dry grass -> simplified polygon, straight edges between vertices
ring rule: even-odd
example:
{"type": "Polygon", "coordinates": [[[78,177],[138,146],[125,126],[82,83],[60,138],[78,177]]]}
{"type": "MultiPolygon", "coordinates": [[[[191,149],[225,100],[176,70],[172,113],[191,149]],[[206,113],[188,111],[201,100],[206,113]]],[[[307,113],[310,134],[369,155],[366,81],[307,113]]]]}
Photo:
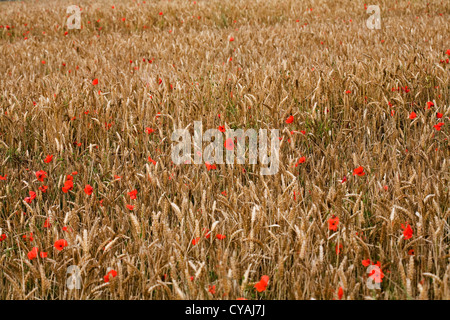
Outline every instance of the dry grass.
{"type": "Polygon", "coordinates": [[[0,234],[7,236],[0,244],[0,299],[9,299],[285,299],[337,299],[338,287],[343,289],[342,299],[450,299],[449,190],[449,148],[450,86],[446,50],[450,49],[450,2],[443,1],[380,1],[382,30],[367,30],[364,2],[346,0],[330,1],[188,1],[91,1],[81,0],[83,29],[65,31],[66,9],[72,1],[0,2],[0,91],[0,175],[8,178],[0,181],[0,234]],[[279,128],[282,134],[280,171],[274,176],[260,176],[259,165],[219,165],[209,172],[204,165],[172,165],[170,136],[174,129],[202,120],[204,130],[224,125],[229,128],[279,128]],[[379,290],[368,289],[365,259],[380,261],[385,276],[379,290]],[[81,268],[81,290],[68,290],[66,269],[73,264],[81,268]],[[266,291],[258,294],[253,286],[264,274],[271,278],[266,291]],[[27,254],[34,246],[48,253],[48,257],[29,260],[27,254]],[[75,171],[73,191],[62,192],[66,176],[75,171]],[[340,218],[337,232],[328,229],[328,221],[333,214],[340,218]],[[413,237],[404,240],[401,225],[411,224],[413,237]],[[66,239],[69,245],[59,252],[53,245],[57,239],[66,239]],[[108,283],[103,282],[109,267],[118,272],[108,283]],[[49,173],[42,183],[36,179],[36,170],[49,173]],[[23,200],[31,190],[38,195],[29,204],[23,200]],[[358,166],[364,167],[364,177],[351,174],[358,166]],[[89,196],[82,191],[88,183],[95,191],[89,196]],[[131,200],[127,192],[137,190],[137,200],[131,200]],[[295,116],[292,125],[284,122],[290,113],[295,116]],[[209,239],[204,238],[204,227],[212,231],[209,239]],[[47,155],[55,155],[49,164],[43,161],[47,155]],[[293,166],[302,155],[306,163],[293,166]],[[48,186],[46,194],[37,189],[44,184],[48,186]],[[407,86],[411,92],[391,90],[407,86]],[[412,110],[418,115],[414,120],[408,119],[412,110]],[[191,243],[196,236],[201,238],[197,246],[191,243]],[[154,133],[146,134],[145,127],[154,128],[154,133]],[[444,121],[440,131],[432,126],[444,121]],[[34,240],[23,239],[32,232],[34,240]],[[215,284],[214,295],[207,290],[215,284]],[[132,212],[125,205],[136,205],[132,212]],[[340,254],[334,249],[342,243],[340,254]],[[216,234],[227,235],[219,241],[216,234]],[[43,227],[47,218],[51,226],[43,227]]]}

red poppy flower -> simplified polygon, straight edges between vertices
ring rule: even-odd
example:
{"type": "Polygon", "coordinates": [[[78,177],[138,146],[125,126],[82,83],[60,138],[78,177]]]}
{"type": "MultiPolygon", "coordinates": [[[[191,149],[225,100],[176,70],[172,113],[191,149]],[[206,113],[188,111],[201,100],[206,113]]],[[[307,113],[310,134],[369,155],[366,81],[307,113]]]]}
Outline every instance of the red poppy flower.
{"type": "Polygon", "coordinates": [[[93,80],[92,83],[93,85],[97,85],[98,83],[98,79],[97,78],[93,80]]]}
{"type": "Polygon", "coordinates": [[[341,244],[338,245],[337,244],[335,248],[336,254],[340,254],[343,249],[343,245],[341,244]]]}
{"type": "Polygon", "coordinates": [[[1,176],[0,174],[0,180],[1,180],[5,181],[7,177],[7,175],[1,176]]]}
{"type": "Polygon", "coordinates": [[[362,263],[364,267],[368,267],[371,263],[371,260],[369,259],[365,259],[367,260],[362,260],[362,263]]]}
{"type": "Polygon", "coordinates": [[[361,176],[365,175],[364,168],[361,166],[353,170],[353,175],[356,175],[361,176]]]}
{"type": "Polygon", "coordinates": [[[126,204],[127,209],[132,210],[130,211],[134,210],[134,207],[136,206],[132,205],[127,204],[127,206],[126,204]]]}
{"type": "Polygon", "coordinates": [[[439,123],[433,126],[437,131],[440,131],[442,126],[445,124],[442,122],[439,123]]]}
{"type": "Polygon", "coordinates": [[[210,229],[204,228],[203,229],[204,235],[206,239],[209,239],[211,234],[209,230],[210,229]]]}
{"type": "Polygon", "coordinates": [[[154,160],[149,156],[148,159],[148,161],[152,163],[154,165],[156,165],[156,161],[154,160]]]}
{"type": "Polygon", "coordinates": [[[427,109],[430,109],[433,105],[434,107],[434,103],[430,101],[428,101],[427,104],[427,109]]]}
{"type": "Polygon", "coordinates": [[[37,258],[38,254],[38,247],[33,247],[31,251],[30,252],[29,251],[27,255],[30,260],[32,260],[36,258],[37,258]]]}
{"type": "Polygon", "coordinates": [[[341,183],[343,183],[347,181],[347,177],[345,176],[344,176],[341,181],[341,183]]]}
{"type": "Polygon", "coordinates": [[[226,132],[226,130],[224,126],[219,126],[218,128],[220,132],[226,132]]]}
{"type": "Polygon", "coordinates": [[[47,218],[44,223],[43,227],[46,228],[47,228],[51,227],[51,223],[50,223],[48,218],[47,218]]]}
{"type": "Polygon", "coordinates": [[[235,40],[234,37],[230,37],[229,41],[231,42],[235,40]]]}
{"type": "Polygon", "coordinates": [[[47,155],[47,156],[44,160],[45,163],[50,163],[52,161],[53,155],[47,155]]]}
{"type": "Polygon", "coordinates": [[[410,225],[408,224],[407,223],[406,228],[402,223],[401,226],[403,230],[403,235],[405,240],[409,240],[408,239],[412,238],[413,232],[413,231],[410,225]]]}
{"type": "Polygon", "coordinates": [[[414,249],[410,249],[408,252],[408,255],[414,255],[414,249]]]}
{"type": "Polygon", "coordinates": [[[329,227],[328,225],[329,230],[336,231],[337,231],[338,226],[339,222],[339,218],[333,215],[328,221],[329,227]]]}
{"type": "Polygon", "coordinates": [[[211,165],[207,160],[205,163],[206,166],[208,171],[213,170],[217,168],[215,164],[213,164],[211,165]]]}
{"type": "Polygon", "coordinates": [[[5,240],[7,238],[6,234],[1,234],[0,237],[0,242],[5,240]]]}
{"type": "Polygon", "coordinates": [[[48,188],[48,186],[44,185],[45,186],[40,186],[39,189],[41,192],[46,193],[48,188]]]}
{"type": "Polygon", "coordinates": [[[300,164],[305,162],[306,160],[307,159],[303,156],[304,157],[299,158],[298,162],[295,164],[295,168],[296,167],[300,164]]]}
{"type": "Polygon", "coordinates": [[[66,180],[63,187],[62,186],[62,190],[65,194],[66,193],[71,190],[72,190],[74,185],[73,184],[72,180],[66,180]]]}
{"type": "Polygon", "coordinates": [[[232,138],[227,138],[224,144],[224,145],[226,149],[231,151],[234,150],[234,143],[232,138]]]}
{"type": "Polygon", "coordinates": [[[217,285],[212,285],[214,286],[209,286],[209,287],[208,291],[212,294],[215,294],[216,290],[215,292],[216,286],[217,285]]]}
{"type": "Polygon", "coordinates": [[[133,190],[129,192],[128,191],[128,195],[131,197],[129,198],[133,200],[137,198],[137,190],[135,190],[137,189],[133,190]]]}
{"type": "Polygon", "coordinates": [[[216,237],[217,239],[222,240],[226,238],[226,236],[221,234],[217,234],[216,237]]]}
{"type": "Polygon", "coordinates": [[[59,251],[63,250],[64,247],[68,246],[68,245],[67,241],[63,239],[61,239],[57,240],[54,244],[54,247],[59,251]]]}
{"type": "Polygon", "coordinates": [[[338,296],[339,300],[341,300],[343,296],[343,292],[344,294],[343,289],[342,287],[339,287],[338,292],[338,296]]]}
{"type": "Polygon", "coordinates": [[[33,191],[29,191],[29,197],[26,197],[25,200],[27,203],[31,203],[33,199],[34,200],[36,197],[36,193],[33,191]]]}
{"type": "MultiPolygon", "coordinates": [[[[33,236],[33,232],[30,232],[30,236],[28,237],[30,242],[32,242],[34,240],[33,236]]],[[[25,241],[27,239],[27,235],[23,235],[22,237],[25,241]]]]}
{"type": "Polygon", "coordinates": [[[411,112],[409,116],[409,117],[411,120],[416,118],[417,116],[418,115],[414,112],[411,112]]]}
{"type": "Polygon", "coordinates": [[[121,178],[121,176],[115,175],[114,176],[115,181],[116,180],[120,180],[121,178]]]}
{"type": "Polygon", "coordinates": [[[200,240],[200,237],[197,237],[192,240],[192,245],[197,245],[200,240]]]}
{"type": "Polygon", "coordinates": [[[48,254],[47,252],[41,252],[40,255],[41,258],[47,258],[48,254]]]}
{"type": "Polygon", "coordinates": [[[262,292],[266,290],[267,286],[268,286],[269,278],[267,275],[263,275],[260,280],[259,282],[254,285],[255,288],[258,292],[262,292]]]}
{"type": "Polygon", "coordinates": [[[151,127],[147,127],[146,129],[145,127],[145,132],[148,134],[150,134],[154,132],[154,129],[150,128],[151,127]]]}
{"type": "Polygon", "coordinates": [[[288,125],[289,124],[293,122],[294,121],[294,117],[292,115],[288,117],[285,121],[288,125]]]}
{"type": "Polygon", "coordinates": [[[45,171],[41,170],[36,172],[36,176],[39,181],[43,182],[47,175],[47,173],[45,171]]]}
{"type": "Polygon", "coordinates": [[[381,283],[384,276],[384,274],[379,266],[376,264],[378,267],[379,268],[374,268],[369,275],[369,277],[373,279],[376,283],[381,283]]]}
{"type": "Polygon", "coordinates": [[[162,16],[163,14],[163,12],[159,12],[159,15],[162,16]]]}
{"type": "Polygon", "coordinates": [[[110,281],[109,275],[110,276],[113,278],[117,276],[117,272],[114,270],[110,270],[104,277],[104,282],[107,283],[110,281]]]}
{"type": "Polygon", "coordinates": [[[93,192],[93,187],[89,185],[86,185],[84,189],[84,191],[87,195],[91,195],[93,192]]]}
{"type": "Polygon", "coordinates": [[[443,116],[443,114],[438,112],[436,114],[437,119],[438,118],[442,118],[443,116]]]}

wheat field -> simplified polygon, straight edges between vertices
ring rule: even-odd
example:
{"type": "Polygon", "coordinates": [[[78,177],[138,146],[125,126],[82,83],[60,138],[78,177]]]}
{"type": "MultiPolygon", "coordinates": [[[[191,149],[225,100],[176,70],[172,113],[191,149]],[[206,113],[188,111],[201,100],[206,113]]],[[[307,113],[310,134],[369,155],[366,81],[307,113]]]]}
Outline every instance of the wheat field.
{"type": "Polygon", "coordinates": [[[449,168],[450,72],[450,3],[446,1],[364,1],[284,0],[246,1],[190,0],[142,1],[32,0],[0,3],[0,299],[152,299],[345,300],[450,299],[450,172],[449,168]],[[171,133],[177,128],[187,128],[193,134],[193,121],[201,121],[206,129],[278,129],[280,134],[279,169],[275,175],[260,175],[261,164],[173,164],[171,133]],[[368,29],[368,5],[380,6],[381,29],[368,29]],[[69,5],[81,7],[81,29],[68,29],[69,5]]]}

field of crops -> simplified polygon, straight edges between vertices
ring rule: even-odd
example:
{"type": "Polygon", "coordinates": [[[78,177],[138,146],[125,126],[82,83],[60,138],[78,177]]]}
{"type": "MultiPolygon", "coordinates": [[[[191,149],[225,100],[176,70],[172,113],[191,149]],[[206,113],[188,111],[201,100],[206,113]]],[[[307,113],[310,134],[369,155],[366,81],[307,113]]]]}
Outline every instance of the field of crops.
{"type": "MultiPolygon", "coordinates": [[[[106,0],[31,0],[0,3],[0,299],[296,299],[339,300],[450,299],[450,1],[404,1],[304,0],[196,0],[133,1],[106,0]],[[245,163],[174,162],[174,130],[183,129],[195,140],[194,123],[199,120],[203,130],[218,129],[226,150],[234,152],[240,140],[226,139],[229,130],[267,130],[269,144],[279,143],[278,152],[268,151],[276,172],[262,176],[263,162],[249,163],[250,147],[245,149],[245,163]],[[368,21],[376,12],[367,7],[378,6],[380,28],[370,28],[368,21]],[[276,128],[280,138],[271,140],[276,128]],[[79,16],[81,28],[73,28],[79,16]]],[[[189,149],[189,160],[201,156],[209,143],[200,141],[189,149]]]]}

